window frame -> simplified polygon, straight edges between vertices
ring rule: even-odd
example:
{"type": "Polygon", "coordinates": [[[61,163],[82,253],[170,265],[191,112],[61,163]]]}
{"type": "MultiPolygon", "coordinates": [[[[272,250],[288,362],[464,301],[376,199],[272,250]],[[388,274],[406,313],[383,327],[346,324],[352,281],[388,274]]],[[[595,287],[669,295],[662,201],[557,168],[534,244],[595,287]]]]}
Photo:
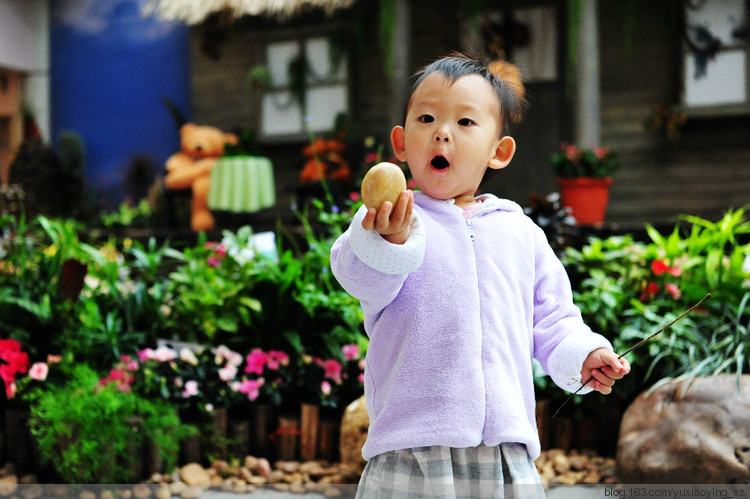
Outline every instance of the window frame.
{"type": "MultiPolygon", "coordinates": [[[[318,135],[332,130],[332,126],[316,127],[314,123],[308,122],[305,114],[305,110],[300,107],[292,93],[291,87],[288,81],[280,85],[276,85],[272,82],[270,86],[262,91],[260,99],[259,140],[265,143],[278,143],[303,141],[309,139],[310,133],[318,135]],[[279,105],[283,107],[287,105],[298,108],[299,118],[299,127],[293,131],[284,131],[275,133],[266,129],[266,98],[274,99],[273,94],[280,96],[281,101],[279,105]]],[[[324,39],[331,43],[331,39],[336,32],[345,28],[341,24],[317,29],[304,29],[282,30],[264,39],[263,60],[270,73],[269,47],[275,44],[293,43],[297,45],[297,53],[307,50],[308,45],[320,39],[324,39]]],[[[351,68],[350,51],[345,48],[342,52],[338,70],[329,78],[324,78],[319,81],[311,81],[309,75],[306,79],[305,88],[306,96],[317,90],[330,88],[341,89],[344,94],[343,110],[339,111],[350,115],[352,111],[351,68]]],[[[329,57],[327,64],[332,62],[329,57]]]]}
{"type": "MultiPolygon", "coordinates": [[[[680,87],[681,91],[680,100],[682,106],[689,116],[696,117],[736,116],[750,114],[750,39],[740,40],[733,43],[724,43],[717,51],[718,55],[723,56],[738,52],[744,64],[744,73],[739,69],[736,74],[740,74],[739,78],[744,78],[744,100],[729,102],[710,102],[702,103],[689,100],[689,93],[690,79],[696,80],[693,71],[695,63],[695,53],[691,48],[687,39],[690,35],[689,16],[690,5],[686,2],[683,6],[683,39],[681,45],[681,74],[680,87]]],[[[706,76],[702,77],[707,79],[713,69],[715,79],[717,59],[709,58],[706,64],[706,76]]],[[[747,26],[750,19],[750,6],[743,2],[742,4],[744,20],[740,21],[740,25],[747,26]]],[[[711,9],[710,3],[723,0],[704,0],[700,3],[701,9],[711,9]]],[[[713,93],[721,96],[721,89],[726,87],[717,87],[709,90],[704,88],[703,93],[713,93]]],[[[719,84],[715,81],[714,85],[719,84]]]]}

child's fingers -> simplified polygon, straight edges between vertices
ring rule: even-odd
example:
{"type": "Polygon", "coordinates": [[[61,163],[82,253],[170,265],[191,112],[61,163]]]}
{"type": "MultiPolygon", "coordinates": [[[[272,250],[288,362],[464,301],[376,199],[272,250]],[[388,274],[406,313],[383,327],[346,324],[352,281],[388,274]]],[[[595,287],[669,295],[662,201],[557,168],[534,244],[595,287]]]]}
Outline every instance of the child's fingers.
{"type": "Polygon", "coordinates": [[[619,369],[614,368],[609,366],[604,366],[598,370],[602,372],[608,377],[612,379],[617,380],[623,378],[626,373],[619,369]]]}
{"type": "Polygon", "coordinates": [[[591,370],[591,376],[595,379],[592,381],[594,390],[598,391],[603,394],[607,394],[611,393],[615,380],[611,378],[598,369],[591,370]]]}
{"type": "Polygon", "coordinates": [[[390,218],[393,207],[392,203],[389,201],[385,201],[381,206],[377,213],[375,221],[375,230],[381,233],[385,232],[388,228],[390,223],[390,218]]]}
{"type": "Polygon", "coordinates": [[[374,230],[377,211],[375,208],[372,207],[368,209],[366,214],[362,221],[362,226],[364,230],[374,230]]]}
{"type": "Polygon", "coordinates": [[[400,196],[390,218],[391,227],[394,229],[401,230],[405,228],[411,223],[413,200],[411,191],[407,190],[403,190],[400,196]]]}

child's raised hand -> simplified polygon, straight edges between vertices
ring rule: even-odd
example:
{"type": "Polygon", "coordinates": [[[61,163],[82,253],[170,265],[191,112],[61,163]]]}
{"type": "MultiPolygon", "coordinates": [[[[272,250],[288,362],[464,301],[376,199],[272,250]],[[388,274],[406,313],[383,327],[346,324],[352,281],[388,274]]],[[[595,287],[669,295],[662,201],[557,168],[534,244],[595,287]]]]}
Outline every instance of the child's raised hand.
{"type": "Polygon", "coordinates": [[[587,385],[603,394],[607,394],[611,393],[614,382],[630,372],[630,366],[627,360],[619,357],[616,353],[611,350],[604,348],[600,348],[591,352],[587,357],[583,364],[581,374],[583,382],[592,377],[594,378],[587,385]]]}
{"type": "Polygon", "coordinates": [[[412,218],[413,204],[413,191],[407,189],[402,191],[395,206],[389,201],[386,201],[377,209],[373,207],[368,208],[367,214],[362,221],[362,227],[366,230],[374,230],[379,233],[388,241],[395,244],[403,244],[408,237],[412,218]]]}

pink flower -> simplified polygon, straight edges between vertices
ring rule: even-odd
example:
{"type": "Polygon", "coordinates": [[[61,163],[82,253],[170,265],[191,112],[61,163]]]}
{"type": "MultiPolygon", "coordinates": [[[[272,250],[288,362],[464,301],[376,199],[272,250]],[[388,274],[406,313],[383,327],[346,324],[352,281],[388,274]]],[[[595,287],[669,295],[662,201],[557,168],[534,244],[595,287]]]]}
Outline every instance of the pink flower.
{"type": "Polygon", "coordinates": [[[677,285],[673,283],[668,283],[666,284],[665,285],[665,290],[676,300],[680,298],[681,296],[681,292],[677,285]]]}
{"type": "Polygon", "coordinates": [[[267,362],[267,355],[261,349],[257,348],[251,351],[248,355],[246,359],[246,363],[245,372],[250,374],[254,374],[261,375],[267,362]]]}
{"type": "Polygon", "coordinates": [[[324,361],[320,362],[325,371],[324,377],[332,380],[338,384],[343,380],[341,379],[342,367],[341,363],[334,359],[324,361]]]}
{"type": "Polygon", "coordinates": [[[62,356],[60,355],[55,355],[49,354],[47,357],[47,364],[53,364],[58,363],[62,361],[62,356]]]}
{"type": "Polygon", "coordinates": [[[29,371],[29,377],[35,380],[40,381],[45,381],[49,371],[48,365],[43,362],[35,362],[31,367],[29,371]]]}
{"type": "Polygon", "coordinates": [[[330,395],[332,388],[329,382],[324,380],[321,384],[321,391],[325,396],[330,395]]]}
{"type": "Polygon", "coordinates": [[[146,348],[138,352],[138,356],[141,361],[142,362],[146,362],[146,361],[155,359],[155,351],[150,348],[146,348]]]}
{"type": "Polygon", "coordinates": [[[342,346],[342,351],[346,360],[357,360],[360,356],[360,352],[359,347],[355,344],[351,344],[342,346]]]}
{"type": "Polygon", "coordinates": [[[222,257],[226,256],[227,252],[227,246],[222,243],[211,242],[207,242],[203,245],[205,249],[209,249],[217,254],[222,257]]]}
{"type": "Polygon", "coordinates": [[[594,154],[595,154],[597,158],[602,159],[608,155],[609,153],[609,149],[607,148],[595,148],[594,150],[594,154]]]}
{"type": "Polygon", "coordinates": [[[185,383],[183,392],[182,397],[187,398],[197,395],[199,392],[199,386],[196,380],[190,380],[185,383]]]}
{"type": "Polygon", "coordinates": [[[259,397],[260,393],[259,391],[261,386],[263,386],[264,382],[264,378],[260,378],[256,380],[245,380],[239,383],[233,387],[237,392],[247,395],[250,401],[255,401],[259,397]]]}
{"type": "Polygon", "coordinates": [[[351,192],[349,195],[350,200],[354,202],[358,202],[360,199],[360,194],[357,192],[351,192]]]}
{"type": "Polygon", "coordinates": [[[363,371],[362,373],[360,373],[358,377],[358,381],[361,383],[364,383],[365,381],[365,376],[363,371]]]}
{"type": "Polygon", "coordinates": [[[267,364],[268,368],[276,370],[281,366],[287,366],[289,363],[289,355],[282,351],[269,351],[267,355],[268,357],[267,364]]]}
{"type": "Polygon", "coordinates": [[[210,242],[208,242],[203,246],[207,249],[211,249],[214,253],[207,258],[207,262],[210,267],[215,267],[221,264],[221,261],[226,257],[227,253],[227,248],[225,244],[210,242]]]}

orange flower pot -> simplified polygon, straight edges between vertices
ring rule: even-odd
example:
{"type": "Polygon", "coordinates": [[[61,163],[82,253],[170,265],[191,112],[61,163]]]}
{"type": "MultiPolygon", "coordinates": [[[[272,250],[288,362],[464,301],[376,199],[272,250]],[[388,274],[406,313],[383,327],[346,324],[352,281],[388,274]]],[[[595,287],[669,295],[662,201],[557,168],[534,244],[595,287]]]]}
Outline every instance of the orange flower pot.
{"type": "Polygon", "coordinates": [[[570,208],[573,216],[579,225],[596,225],[604,222],[609,198],[609,192],[613,181],[612,177],[598,178],[580,177],[576,178],[562,178],[558,180],[562,205],[570,208]]]}

